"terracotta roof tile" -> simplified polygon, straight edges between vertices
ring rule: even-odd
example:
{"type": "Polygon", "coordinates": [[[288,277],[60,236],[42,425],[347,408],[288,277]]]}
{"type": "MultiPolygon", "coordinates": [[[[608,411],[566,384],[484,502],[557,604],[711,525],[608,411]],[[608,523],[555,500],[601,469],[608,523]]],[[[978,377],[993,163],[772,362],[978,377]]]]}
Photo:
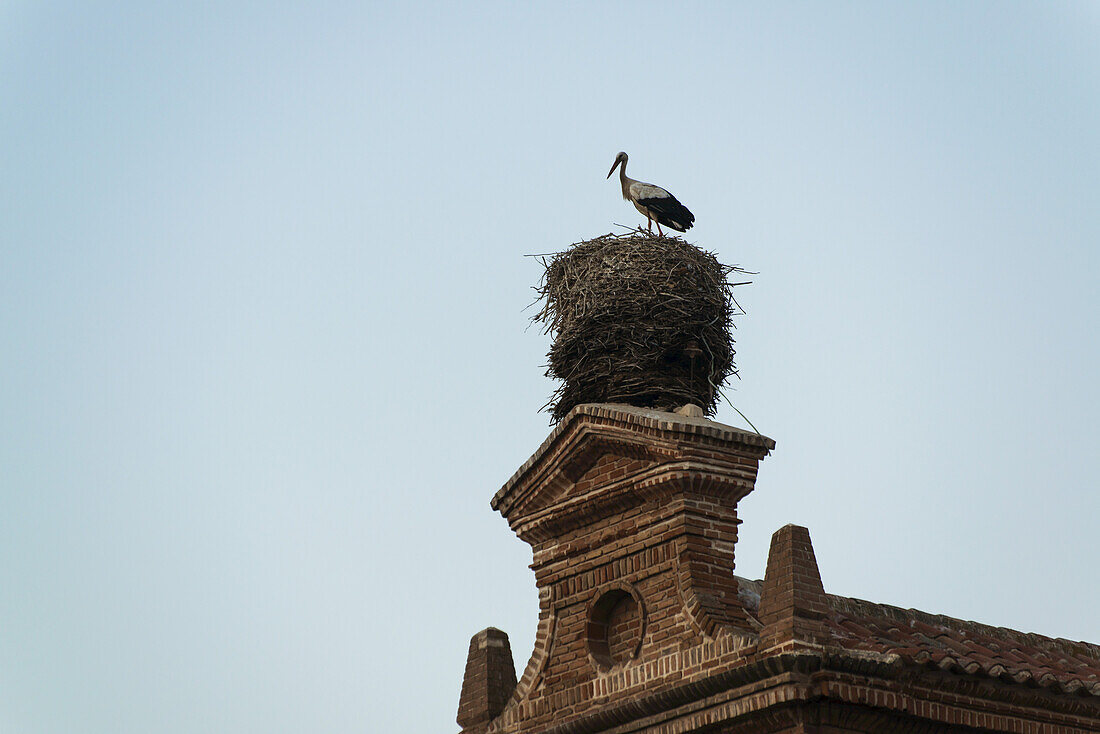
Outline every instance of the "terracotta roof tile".
{"type": "MultiPolygon", "coordinates": [[[[1020,683],[1029,683],[1069,693],[1100,695],[1100,645],[1054,638],[937,615],[828,594],[831,611],[826,621],[834,645],[847,650],[896,655],[909,662],[962,674],[987,676],[1020,683]]],[[[758,596],[762,582],[738,578],[744,602],[758,596]]],[[[755,618],[758,609],[746,603],[747,611],[755,618]]]]}

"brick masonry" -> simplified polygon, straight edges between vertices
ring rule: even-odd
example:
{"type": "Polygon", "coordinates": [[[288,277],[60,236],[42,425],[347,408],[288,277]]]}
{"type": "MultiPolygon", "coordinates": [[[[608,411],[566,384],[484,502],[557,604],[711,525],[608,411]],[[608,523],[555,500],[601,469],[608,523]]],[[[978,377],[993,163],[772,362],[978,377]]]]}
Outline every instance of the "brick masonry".
{"type": "Polygon", "coordinates": [[[504,632],[494,628],[488,628],[471,638],[461,693],[457,721],[465,729],[473,729],[484,725],[501,713],[515,689],[516,683],[515,670],[508,638],[504,632]]]}
{"type": "Polygon", "coordinates": [[[754,488],[759,463],[775,445],[770,439],[699,418],[617,405],[582,405],[575,408],[491,501],[519,537],[531,545],[540,609],[534,651],[517,683],[505,633],[490,628],[473,637],[460,699],[458,722],[469,734],[628,732],[680,734],[687,732],[1100,732],[1100,647],[1029,637],[998,656],[996,640],[983,638],[984,665],[962,655],[970,623],[940,624],[935,638],[916,630],[922,613],[829,596],[823,587],[807,529],[788,524],[773,536],[765,580],[756,582],[734,576],[739,501],[754,488]],[[1035,660],[1031,679],[1015,660],[1035,660]]]}

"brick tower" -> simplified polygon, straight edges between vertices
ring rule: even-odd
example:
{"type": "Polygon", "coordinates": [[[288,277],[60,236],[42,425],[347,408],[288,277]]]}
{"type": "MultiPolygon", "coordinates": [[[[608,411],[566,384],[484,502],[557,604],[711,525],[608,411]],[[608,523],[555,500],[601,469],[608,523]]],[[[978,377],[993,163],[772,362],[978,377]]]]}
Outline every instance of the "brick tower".
{"type": "Polygon", "coordinates": [[[759,462],[775,444],[770,439],[699,418],[619,405],[583,405],[576,407],[491,501],[519,537],[533,546],[533,568],[540,596],[540,618],[534,653],[507,706],[494,711],[486,705],[500,694],[461,699],[459,721],[469,732],[484,730],[493,713],[492,730],[504,732],[543,731],[554,724],[595,714],[608,723],[622,717],[616,710],[660,687],[686,682],[720,661],[735,658],[751,638],[752,626],[741,602],[733,571],[738,502],[753,489],[759,462]]]}
{"type": "Polygon", "coordinates": [[[541,609],[534,650],[517,684],[507,635],[491,627],[472,638],[457,719],[465,734],[580,734],[600,732],[653,734],[783,732],[910,732],[931,733],[992,731],[1071,734],[1100,731],[1100,646],[1049,638],[825,594],[807,529],[789,524],[775,533],[763,582],[734,576],[738,502],[754,488],[759,463],[774,446],[773,440],[701,418],[622,405],[584,404],[575,407],[491,501],[531,549],[541,609]]]}

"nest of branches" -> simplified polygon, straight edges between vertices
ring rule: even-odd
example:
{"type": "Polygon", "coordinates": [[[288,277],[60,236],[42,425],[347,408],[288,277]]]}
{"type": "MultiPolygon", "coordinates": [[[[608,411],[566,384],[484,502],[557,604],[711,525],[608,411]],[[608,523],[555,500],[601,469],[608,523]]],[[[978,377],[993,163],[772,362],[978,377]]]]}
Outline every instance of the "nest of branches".
{"type": "Polygon", "coordinates": [[[608,402],[670,410],[691,402],[701,406],[707,415],[715,414],[721,384],[735,371],[734,363],[733,316],[743,314],[733,295],[733,275],[746,273],[739,267],[720,264],[716,257],[675,236],[658,237],[639,229],[621,235],[610,234],[575,244],[565,251],[542,259],[546,271],[537,289],[542,308],[533,318],[552,338],[547,375],[563,381],[547,405],[555,424],[579,403],[608,402]]]}

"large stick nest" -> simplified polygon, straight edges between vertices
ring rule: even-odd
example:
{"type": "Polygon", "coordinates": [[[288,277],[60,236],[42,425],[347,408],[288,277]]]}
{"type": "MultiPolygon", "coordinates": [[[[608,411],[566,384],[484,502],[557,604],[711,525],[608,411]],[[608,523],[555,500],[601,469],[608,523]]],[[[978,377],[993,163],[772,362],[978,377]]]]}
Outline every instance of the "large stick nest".
{"type": "Polygon", "coordinates": [[[732,274],[747,272],[738,267],[722,265],[716,257],[675,236],[656,237],[640,229],[621,235],[610,234],[572,245],[568,250],[542,258],[545,271],[537,290],[543,308],[533,317],[552,338],[547,375],[563,381],[547,405],[556,424],[577,404],[591,402],[612,402],[670,410],[691,402],[701,406],[707,415],[715,414],[721,385],[735,371],[732,332],[734,316],[743,313],[733,296],[732,274]]]}

